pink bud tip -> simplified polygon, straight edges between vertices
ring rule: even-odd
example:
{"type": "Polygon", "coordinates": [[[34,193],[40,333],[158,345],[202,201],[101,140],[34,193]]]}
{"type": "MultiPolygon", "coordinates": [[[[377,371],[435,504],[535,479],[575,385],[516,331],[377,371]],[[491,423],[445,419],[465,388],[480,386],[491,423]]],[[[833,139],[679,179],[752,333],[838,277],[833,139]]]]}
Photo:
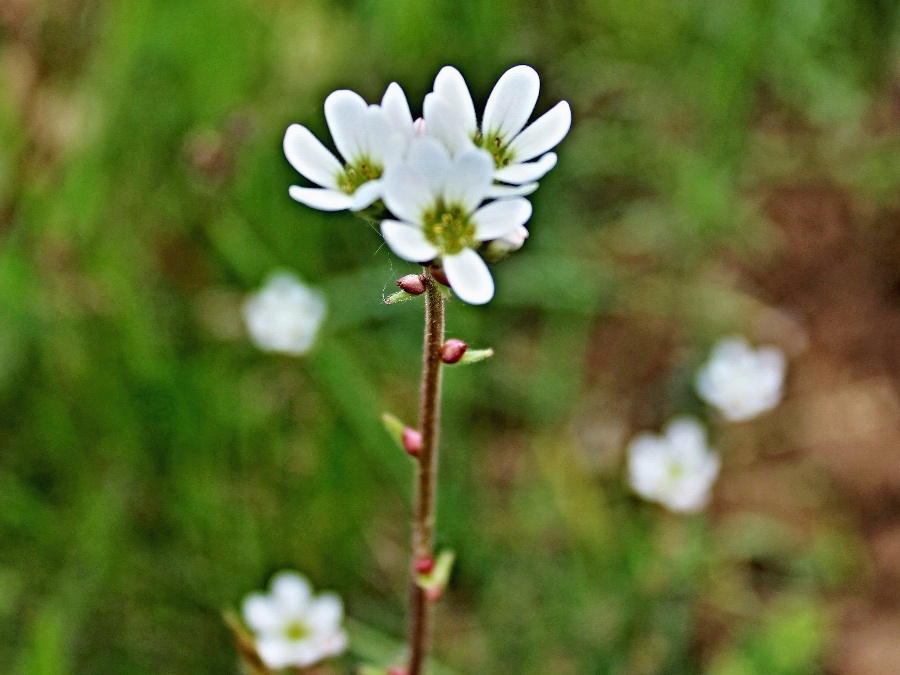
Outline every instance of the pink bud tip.
{"type": "Polygon", "coordinates": [[[430,586],[425,589],[425,595],[428,601],[434,603],[439,601],[443,597],[444,588],[440,586],[430,586]]]}
{"type": "Polygon", "coordinates": [[[424,575],[430,574],[433,570],[435,566],[435,560],[431,557],[424,557],[416,559],[415,568],[418,573],[424,575]]]}
{"type": "Polygon", "coordinates": [[[410,427],[406,427],[403,431],[402,436],[402,444],[407,453],[414,457],[418,457],[422,449],[423,442],[422,435],[420,432],[410,427]]]}
{"type": "Polygon", "coordinates": [[[455,364],[463,357],[468,347],[466,343],[458,339],[448,339],[443,345],[441,349],[441,358],[444,363],[449,364],[455,364]]]}
{"type": "Polygon", "coordinates": [[[404,276],[397,280],[397,286],[410,295],[419,295],[425,292],[425,286],[420,275],[409,274],[404,276]]]}

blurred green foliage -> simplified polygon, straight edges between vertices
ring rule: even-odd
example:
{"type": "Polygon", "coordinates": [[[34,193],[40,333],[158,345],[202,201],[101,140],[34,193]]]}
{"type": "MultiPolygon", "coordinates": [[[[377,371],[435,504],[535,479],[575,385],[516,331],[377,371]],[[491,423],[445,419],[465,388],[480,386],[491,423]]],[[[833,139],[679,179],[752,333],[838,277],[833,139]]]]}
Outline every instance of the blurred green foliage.
{"type": "MultiPolygon", "coordinates": [[[[358,655],[388,659],[404,629],[406,552],[411,466],[379,426],[383,410],[414,419],[421,330],[417,302],[387,308],[380,300],[411,266],[391,257],[371,228],[345,214],[320,214],[290,201],[286,187],[297,180],[279,149],[285,127],[299,121],[327,138],[321,106],[329,90],[347,86],[376,101],[391,80],[401,81],[415,109],[442,64],[458,65],[481,102],[505,68],[525,61],[543,75],[540,111],[561,98],[571,100],[576,125],[560,150],[561,162],[537,192],[528,246],[497,269],[497,299],[484,309],[450,304],[449,334],[498,351],[492,362],[447,373],[438,539],[458,551],[457,576],[439,615],[437,658],[459,673],[691,673],[792,675],[820,671],[830,623],[820,594],[842,578],[829,561],[834,548],[738,550],[702,519],[683,521],[638,504],[619,486],[618,467],[590,470],[573,427],[588,403],[605,394],[591,342],[597,327],[612,318],[650,316],[672,322],[684,344],[705,345],[722,330],[739,327],[745,301],[697,280],[698,270],[726,248],[740,256],[767,251],[769,231],[748,193],[764,179],[814,171],[879,200],[897,192],[897,146],[862,141],[863,118],[897,65],[897,4],[889,0],[562,1],[443,3],[432,0],[178,0],[37,0],[4,11],[0,100],[0,564],[0,672],[28,675],[236,672],[235,656],[220,615],[280,568],[296,568],[347,600],[358,655]],[[243,337],[237,305],[274,268],[289,268],[327,293],[330,314],[316,351],[301,360],[258,354],[243,337]],[[815,156],[761,135],[760,121],[771,108],[822,134],[815,156]],[[742,563],[763,554],[785,562],[769,604],[751,596],[742,563]],[[727,619],[714,648],[703,637],[710,610],[727,619]]],[[[696,405],[678,384],[646,391],[655,424],[674,407],[696,405]]]]}

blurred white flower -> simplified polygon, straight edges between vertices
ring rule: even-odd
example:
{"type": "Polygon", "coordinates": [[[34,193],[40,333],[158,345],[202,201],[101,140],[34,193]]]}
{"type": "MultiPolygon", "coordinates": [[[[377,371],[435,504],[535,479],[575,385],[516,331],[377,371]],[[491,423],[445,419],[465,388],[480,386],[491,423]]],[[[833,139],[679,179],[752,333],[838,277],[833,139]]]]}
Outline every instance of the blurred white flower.
{"type": "Polygon", "coordinates": [[[283,144],[285,154],[290,164],[305,177],[321,188],[290,186],[289,193],[293,199],[314,208],[327,211],[351,210],[359,211],[368,207],[382,197],[383,171],[392,163],[402,159],[407,144],[414,135],[413,121],[406,97],[399,85],[392,83],[388,88],[380,105],[368,105],[357,93],[347,90],[337,90],[327,97],[324,105],[326,121],[335,144],[345,163],[340,162],[306,127],[295,123],[287,129],[283,144]]]}
{"type": "Polygon", "coordinates": [[[405,163],[389,168],[385,175],[384,201],[389,209],[400,220],[384,220],[381,225],[381,232],[392,251],[405,260],[422,263],[439,257],[452,289],[464,301],[471,304],[484,304],[493,297],[494,283],[487,265],[475,249],[483,242],[503,237],[520,228],[531,216],[532,208],[528,200],[521,198],[496,201],[480,207],[492,182],[493,164],[488,152],[472,147],[461,151],[452,158],[446,147],[434,138],[418,136],[412,143],[405,163]]]}
{"type": "Polygon", "coordinates": [[[726,419],[733,421],[741,421],[750,419],[777,406],[782,397],[782,391],[786,370],[786,359],[780,350],[770,347],[753,350],[744,338],[728,338],[719,342],[713,350],[709,359],[696,376],[696,386],[700,395],[705,401],[719,410],[726,419]]]}
{"type": "Polygon", "coordinates": [[[302,355],[311,349],[326,312],[326,304],[323,296],[317,291],[306,286],[291,273],[281,272],[271,276],[262,289],[247,298],[243,306],[243,314],[251,339],[260,350],[297,355],[302,355]]]}
{"type": "Polygon", "coordinates": [[[507,70],[497,82],[488,99],[480,127],[477,120],[473,101],[463,76],[454,67],[444,67],[436,76],[433,92],[427,95],[424,102],[424,114],[429,134],[441,140],[453,155],[475,144],[489,151],[495,163],[494,179],[518,187],[492,186],[488,196],[525,196],[537,188],[536,182],[555,166],[558,156],[550,151],[565,137],[571,127],[571,108],[564,100],[526,127],[538,99],[540,79],[536,71],[529,66],[519,65],[507,70]]]}
{"type": "Polygon", "coordinates": [[[289,667],[305,668],[326,659],[340,654],[347,648],[348,636],[342,627],[343,615],[343,604],[339,597],[332,593],[324,593],[314,596],[310,585],[305,578],[295,572],[283,571],[272,577],[269,594],[255,593],[248,595],[242,605],[243,618],[247,626],[254,634],[256,648],[260,657],[267,667],[277,670],[289,667]]]}
{"type": "Polygon", "coordinates": [[[673,419],[666,427],[662,435],[641,433],[633,439],[627,448],[628,479],[635,492],[645,499],[658,502],[674,512],[697,512],[709,502],[710,489],[718,474],[720,467],[720,457],[708,447],[705,429],[698,420],[687,417],[673,419]]]}

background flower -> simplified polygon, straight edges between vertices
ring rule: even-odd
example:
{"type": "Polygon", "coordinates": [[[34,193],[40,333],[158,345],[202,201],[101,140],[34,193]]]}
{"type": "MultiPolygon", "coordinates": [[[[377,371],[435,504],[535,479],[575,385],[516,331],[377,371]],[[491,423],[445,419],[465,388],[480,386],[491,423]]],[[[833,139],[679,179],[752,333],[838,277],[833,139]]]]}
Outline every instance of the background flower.
{"type": "Polygon", "coordinates": [[[683,512],[694,512],[703,508],[708,502],[710,489],[719,472],[720,462],[718,455],[707,446],[705,428],[694,418],[676,418],[666,426],[662,435],[641,434],[631,441],[627,449],[629,482],[636,493],[648,500],[659,502],[672,511],[683,512]]]}
{"type": "Polygon", "coordinates": [[[341,624],[343,620],[343,605],[339,597],[332,593],[324,593],[314,596],[307,580],[299,574],[283,570],[272,578],[269,594],[253,593],[243,601],[242,612],[245,622],[255,635],[257,652],[265,664],[271,669],[280,669],[292,666],[303,668],[317,663],[327,658],[341,654],[347,648],[348,638],[341,624]]]}
{"type": "Polygon", "coordinates": [[[269,278],[263,288],[248,298],[243,305],[243,315],[250,336],[256,346],[264,351],[279,352],[294,355],[304,354],[312,347],[326,312],[326,304],[323,296],[317,291],[305,285],[294,275],[280,271],[269,278]]]}
{"type": "Polygon", "coordinates": [[[728,338],[719,342],[712,351],[709,359],[696,376],[696,387],[701,397],[721,412],[724,417],[732,421],[748,420],[774,408],[781,401],[783,384],[786,370],[786,361],[782,351],[769,346],[754,351],[744,338],[728,338]]]}

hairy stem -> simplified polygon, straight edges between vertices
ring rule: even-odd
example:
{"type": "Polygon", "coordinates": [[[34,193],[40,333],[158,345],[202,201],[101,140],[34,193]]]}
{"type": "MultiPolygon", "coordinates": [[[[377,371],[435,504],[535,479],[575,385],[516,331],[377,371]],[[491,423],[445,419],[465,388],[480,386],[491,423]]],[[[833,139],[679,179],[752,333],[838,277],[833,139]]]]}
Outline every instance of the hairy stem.
{"type": "Polygon", "coordinates": [[[412,532],[412,552],[410,598],[409,652],[409,675],[419,675],[423,674],[431,637],[431,604],[417,581],[416,560],[433,557],[439,424],[440,419],[441,377],[442,366],[441,353],[444,331],[444,300],[438,285],[426,269],[423,275],[426,284],[425,303],[425,320],[422,381],[421,386],[419,424],[422,437],[422,448],[418,458],[414,518],[412,532]]]}

